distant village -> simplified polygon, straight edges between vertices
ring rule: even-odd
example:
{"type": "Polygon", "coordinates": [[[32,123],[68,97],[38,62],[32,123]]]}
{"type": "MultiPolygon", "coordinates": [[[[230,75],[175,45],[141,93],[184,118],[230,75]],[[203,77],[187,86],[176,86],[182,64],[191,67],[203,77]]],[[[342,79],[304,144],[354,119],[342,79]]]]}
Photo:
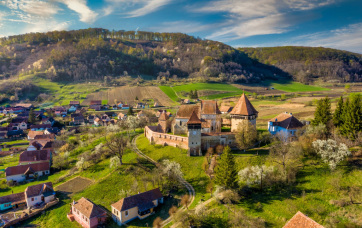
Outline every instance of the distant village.
{"type": "MultiPolygon", "coordinates": [[[[146,115],[145,110],[150,108],[148,104],[139,102],[132,106],[121,103],[111,106],[102,104],[100,100],[91,101],[89,107],[82,107],[79,101],[70,101],[69,106],[59,106],[48,109],[37,109],[31,104],[20,103],[9,107],[1,107],[0,111],[3,115],[0,121],[4,124],[0,129],[0,139],[2,146],[0,156],[4,156],[14,153],[20,153],[18,165],[4,169],[7,185],[12,186],[30,182],[42,176],[51,175],[52,159],[57,155],[54,144],[57,137],[66,131],[83,125],[93,127],[114,125],[127,119],[127,113],[139,110],[133,114],[139,118],[146,118],[149,125],[145,127],[144,133],[150,142],[162,145],[168,145],[188,149],[188,156],[201,156],[208,148],[219,145],[235,147],[235,133],[239,130],[238,125],[246,121],[255,126],[259,112],[254,107],[244,93],[235,106],[223,106],[219,108],[216,101],[202,101],[191,104],[190,100],[185,100],[174,116],[165,110],[159,109],[158,104],[153,104],[152,115],[146,115]],[[16,147],[6,148],[7,143],[25,138],[29,142],[25,151],[19,151],[16,147]],[[224,114],[229,114],[230,118],[221,118],[224,114]],[[123,112],[115,112],[111,110],[126,110],[123,112]],[[225,127],[230,129],[227,131],[221,131],[225,127]]],[[[7,226],[31,217],[53,205],[59,202],[51,182],[28,186],[24,192],[0,197],[0,220],[7,226]],[[23,210],[23,214],[17,217],[9,218],[8,210],[23,210]]],[[[136,218],[142,219],[152,214],[163,202],[163,196],[160,190],[157,188],[152,190],[124,198],[115,203],[110,205],[111,217],[118,225],[122,225],[136,218]]],[[[73,201],[67,217],[70,221],[75,221],[84,227],[95,227],[106,222],[109,215],[105,209],[95,204],[87,198],[82,198],[77,201],[73,201]]],[[[272,135],[284,134],[287,140],[292,140],[296,136],[295,131],[305,125],[290,113],[282,113],[268,122],[268,130],[272,135]]]]}

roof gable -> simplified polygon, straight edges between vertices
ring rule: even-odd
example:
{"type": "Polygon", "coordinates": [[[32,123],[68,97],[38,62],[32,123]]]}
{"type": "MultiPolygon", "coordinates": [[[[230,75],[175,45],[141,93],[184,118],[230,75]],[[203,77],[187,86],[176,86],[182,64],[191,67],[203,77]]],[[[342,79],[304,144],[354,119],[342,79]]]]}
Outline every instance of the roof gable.
{"type": "Polygon", "coordinates": [[[194,110],[190,117],[187,123],[188,124],[201,124],[201,120],[200,119],[197,115],[195,111],[194,110]]]}
{"type": "Polygon", "coordinates": [[[115,208],[120,211],[122,211],[130,209],[136,207],[142,207],[155,200],[159,199],[163,197],[161,191],[157,188],[152,190],[148,191],[135,195],[124,198],[113,204],[111,205],[115,208]]]}
{"type": "Polygon", "coordinates": [[[105,213],[106,212],[97,205],[90,201],[89,199],[83,197],[77,201],[73,206],[78,210],[85,216],[90,219],[91,218],[98,216],[99,216],[105,213]]]}
{"type": "Polygon", "coordinates": [[[312,219],[305,215],[299,211],[286,223],[286,225],[282,228],[323,228],[323,226],[319,224],[312,219]]]}
{"type": "Polygon", "coordinates": [[[195,111],[198,116],[200,116],[200,106],[196,105],[181,105],[176,115],[176,118],[184,118],[189,119],[192,113],[195,111]]]}
{"type": "Polygon", "coordinates": [[[34,185],[30,186],[25,189],[25,197],[27,198],[31,197],[38,196],[45,193],[54,192],[52,182],[47,182],[42,184],[34,185]]]}
{"type": "Polygon", "coordinates": [[[48,161],[47,162],[43,162],[32,164],[21,165],[9,167],[6,168],[5,171],[6,176],[11,176],[15,175],[24,174],[30,167],[34,172],[41,171],[45,171],[50,169],[50,165],[48,161]]]}
{"type": "Polygon", "coordinates": [[[253,106],[249,100],[246,96],[244,92],[243,94],[238,101],[238,102],[231,112],[230,113],[230,114],[239,115],[254,115],[258,114],[258,112],[253,106]]]}
{"type": "Polygon", "coordinates": [[[202,100],[201,103],[201,114],[221,114],[220,110],[219,109],[216,101],[208,100],[202,100]]]}
{"type": "Polygon", "coordinates": [[[275,126],[279,126],[286,129],[293,129],[300,128],[304,126],[299,120],[290,113],[283,113],[281,114],[280,114],[276,117],[270,120],[273,124],[275,126]]]}

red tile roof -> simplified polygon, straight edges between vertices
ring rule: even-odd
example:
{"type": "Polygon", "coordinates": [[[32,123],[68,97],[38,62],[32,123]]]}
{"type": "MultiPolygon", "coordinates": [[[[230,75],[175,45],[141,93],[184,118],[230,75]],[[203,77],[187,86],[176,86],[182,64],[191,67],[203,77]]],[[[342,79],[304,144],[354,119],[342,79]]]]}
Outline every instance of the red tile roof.
{"type": "Polygon", "coordinates": [[[25,202],[25,195],[23,191],[22,193],[18,193],[5,196],[0,197],[0,204],[11,203],[16,203],[25,202]]]}
{"type": "Polygon", "coordinates": [[[163,197],[161,191],[157,188],[152,190],[148,191],[135,195],[124,198],[113,204],[112,205],[116,210],[122,211],[130,209],[135,207],[139,207],[145,204],[147,204],[155,200],[159,199],[163,197]]]}
{"type": "Polygon", "coordinates": [[[187,124],[201,124],[201,120],[200,119],[197,115],[195,111],[194,110],[192,114],[191,115],[191,116],[188,121],[187,124]]]}
{"type": "Polygon", "coordinates": [[[286,225],[282,228],[323,228],[323,226],[319,224],[312,219],[305,215],[299,211],[286,223],[286,225]]]}
{"type": "Polygon", "coordinates": [[[8,167],[5,170],[6,177],[15,175],[24,174],[30,167],[33,171],[37,172],[38,171],[45,171],[50,169],[50,163],[48,162],[43,162],[39,163],[23,165],[8,167]]]}
{"type": "Polygon", "coordinates": [[[286,129],[293,129],[300,128],[304,126],[303,123],[302,123],[290,113],[283,113],[281,114],[280,114],[276,117],[270,120],[272,123],[273,121],[273,126],[279,126],[286,129]]]}
{"type": "Polygon", "coordinates": [[[105,210],[104,210],[89,200],[89,199],[83,197],[77,201],[73,206],[75,208],[80,211],[83,215],[90,219],[91,218],[98,216],[101,216],[106,213],[105,210]]]}
{"type": "Polygon", "coordinates": [[[201,114],[221,114],[221,113],[219,109],[216,101],[208,100],[205,100],[201,101],[201,114]]]}
{"type": "Polygon", "coordinates": [[[246,115],[246,116],[250,115],[254,115],[258,114],[258,110],[257,112],[256,110],[245,95],[244,93],[240,98],[238,102],[231,112],[230,113],[230,114],[239,115],[246,115]]]}
{"type": "Polygon", "coordinates": [[[28,134],[28,136],[30,139],[34,139],[37,135],[42,135],[45,133],[42,131],[34,131],[30,130],[28,134]]]}
{"type": "Polygon", "coordinates": [[[101,105],[102,103],[102,101],[100,100],[91,100],[90,105],[101,105]]]}
{"type": "Polygon", "coordinates": [[[27,198],[31,197],[38,196],[46,192],[54,192],[52,184],[52,182],[48,182],[40,184],[30,186],[25,189],[25,197],[27,198]]]}
{"type": "Polygon", "coordinates": [[[42,161],[49,161],[51,155],[49,151],[45,150],[38,150],[36,151],[25,151],[20,154],[19,159],[19,163],[25,162],[42,161]]]}
{"type": "Polygon", "coordinates": [[[185,118],[189,119],[192,113],[195,111],[198,116],[200,116],[200,106],[196,105],[181,105],[178,111],[177,112],[176,118],[185,118]]]}
{"type": "Polygon", "coordinates": [[[227,113],[231,111],[232,109],[232,107],[230,106],[221,106],[220,109],[221,112],[226,112],[227,113]]]}

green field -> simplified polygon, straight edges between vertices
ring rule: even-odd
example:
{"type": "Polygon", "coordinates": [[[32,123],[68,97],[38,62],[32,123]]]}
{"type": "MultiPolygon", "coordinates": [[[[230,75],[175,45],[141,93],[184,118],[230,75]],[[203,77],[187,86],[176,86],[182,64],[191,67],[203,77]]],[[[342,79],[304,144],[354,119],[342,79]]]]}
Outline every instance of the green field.
{"type": "Polygon", "coordinates": [[[215,83],[194,83],[192,84],[188,84],[171,87],[167,86],[160,86],[160,89],[168,96],[173,100],[176,101],[180,98],[188,98],[184,96],[183,97],[182,92],[190,92],[191,90],[206,91],[210,91],[214,93],[206,96],[202,96],[199,98],[204,99],[219,99],[227,97],[240,96],[243,92],[244,91],[240,89],[233,86],[229,84],[215,83]]]}
{"type": "Polygon", "coordinates": [[[167,86],[159,86],[160,89],[172,100],[176,102],[178,101],[179,97],[177,96],[175,92],[171,87],[167,86]]]}
{"type": "Polygon", "coordinates": [[[288,82],[281,82],[269,81],[264,82],[270,86],[268,87],[273,87],[274,89],[286,92],[303,92],[322,91],[326,91],[331,90],[326,88],[316,86],[306,85],[302,84],[302,83],[290,81],[288,82]]]}

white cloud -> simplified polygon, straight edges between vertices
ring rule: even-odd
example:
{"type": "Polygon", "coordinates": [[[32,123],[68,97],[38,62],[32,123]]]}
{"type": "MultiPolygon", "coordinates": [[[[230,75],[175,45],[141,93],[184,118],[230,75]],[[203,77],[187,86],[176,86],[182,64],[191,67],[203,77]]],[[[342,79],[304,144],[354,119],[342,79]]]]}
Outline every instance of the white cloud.
{"type": "Polygon", "coordinates": [[[36,22],[35,22],[32,24],[25,27],[22,31],[22,33],[41,32],[45,32],[58,30],[59,31],[63,30],[67,30],[70,24],[70,22],[60,22],[60,23],[54,20],[48,21],[41,20],[36,22]]]}
{"type": "Polygon", "coordinates": [[[133,1],[125,0],[107,0],[105,1],[109,4],[104,8],[103,7],[103,12],[104,16],[106,16],[114,12],[118,11],[122,11],[121,14],[125,14],[128,18],[134,17],[138,17],[143,16],[156,11],[159,9],[163,6],[168,4],[173,0],[131,0],[133,1]],[[124,12],[127,11],[126,13],[124,12]]]}
{"type": "Polygon", "coordinates": [[[308,18],[307,16],[301,17],[296,16],[296,12],[301,11],[309,10],[330,4],[334,2],[334,0],[244,0],[240,1],[232,0],[219,0],[208,3],[206,6],[195,5],[191,8],[188,9],[195,12],[208,13],[227,13],[227,17],[226,21],[229,25],[221,27],[218,32],[212,34],[207,38],[214,39],[218,39],[224,42],[256,35],[275,34],[283,33],[290,30],[290,27],[308,18]]]}
{"type": "Polygon", "coordinates": [[[320,46],[333,48],[351,51],[351,52],[355,52],[362,53],[362,23],[355,23],[357,24],[352,24],[342,28],[334,30],[305,35],[293,38],[287,43],[301,46],[312,46],[316,47],[320,46]]]}
{"type": "Polygon", "coordinates": [[[53,3],[46,2],[42,1],[32,0],[26,0],[19,3],[19,9],[20,9],[25,12],[30,14],[35,15],[42,17],[50,17],[56,14],[57,14],[60,9],[58,6],[53,3]]]}
{"type": "Polygon", "coordinates": [[[160,8],[161,7],[168,4],[171,0],[149,0],[144,6],[140,8],[130,12],[129,14],[128,12],[129,17],[138,17],[143,16],[150,13],[154,12],[160,8]]]}
{"type": "Polygon", "coordinates": [[[80,21],[87,23],[93,23],[96,19],[98,15],[99,14],[95,12],[90,9],[87,5],[87,4],[86,0],[57,0],[60,2],[64,3],[70,9],[78,13],[80,17],[80,21]]]}

